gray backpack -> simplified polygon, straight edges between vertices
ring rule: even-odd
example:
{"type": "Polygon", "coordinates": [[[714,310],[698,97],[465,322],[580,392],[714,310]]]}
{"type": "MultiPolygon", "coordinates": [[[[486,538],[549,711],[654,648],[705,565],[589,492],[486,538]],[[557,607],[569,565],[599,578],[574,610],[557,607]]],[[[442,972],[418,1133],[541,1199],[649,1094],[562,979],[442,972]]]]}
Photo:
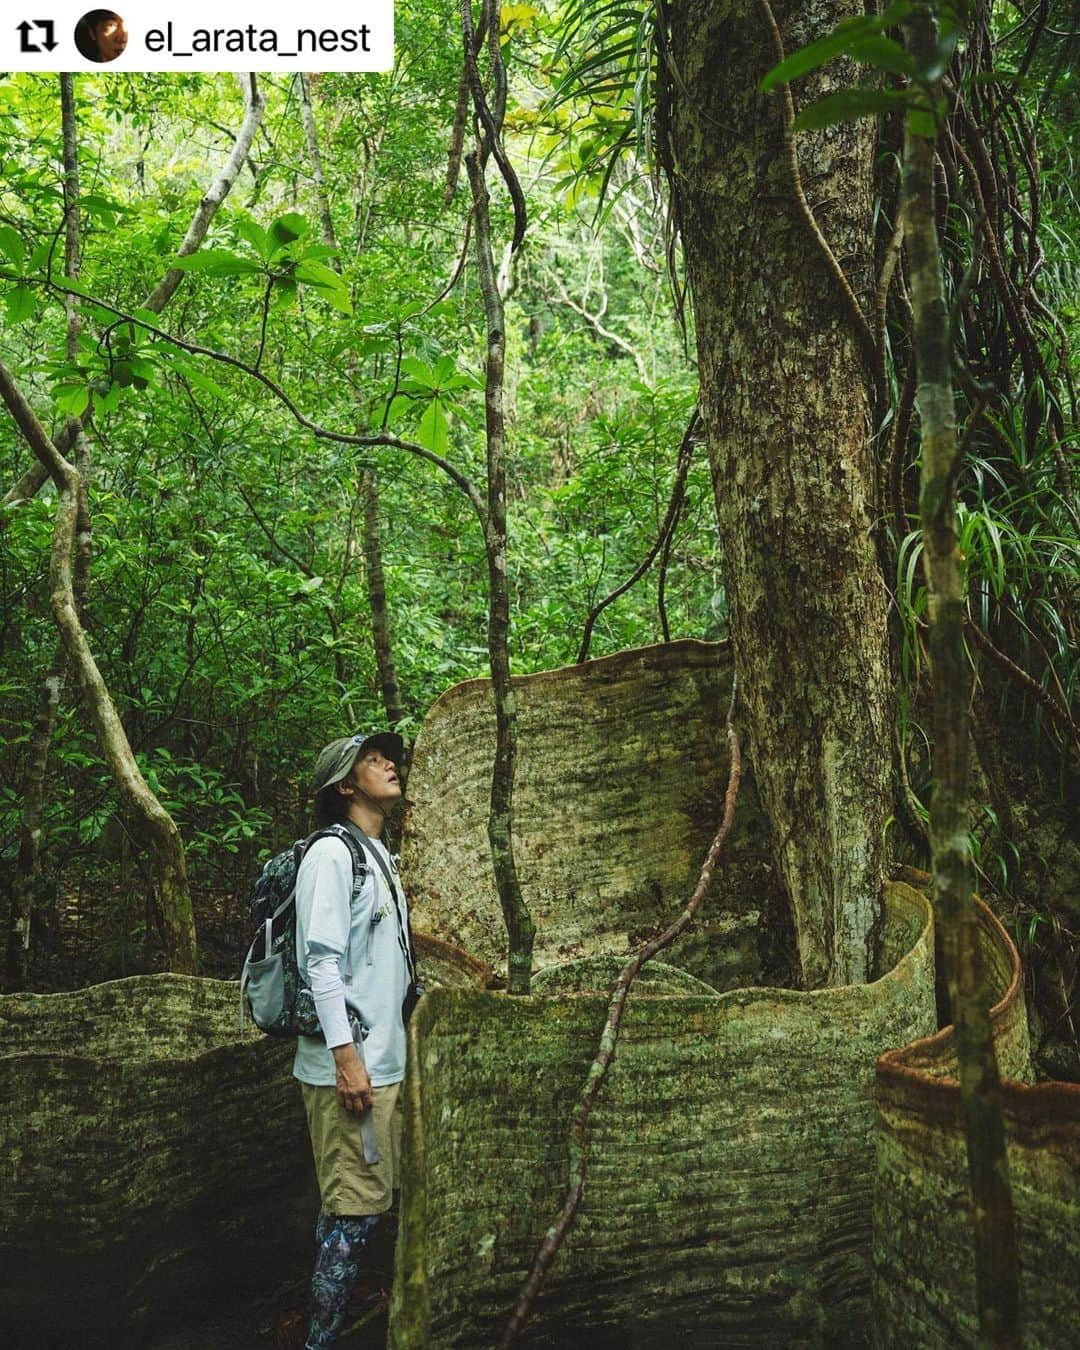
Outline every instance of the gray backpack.
{"type": "Polygon", "coordinates": [[[353,901],[358,896],[368,873],[367,853],[345,825],[333,825],[316,832],[272,857],[264,866],[251,895],[251,910],[259,926],[245,956],[240,979],[241,1028],[245,998],[255,1023],[263,1032],[277,1037],[322,1036],[312,993],[299,972],[296,943],[296,880],[303,857],[314,842],[323,837],[337,837],[348,845],[353,864],[353,901]]]}

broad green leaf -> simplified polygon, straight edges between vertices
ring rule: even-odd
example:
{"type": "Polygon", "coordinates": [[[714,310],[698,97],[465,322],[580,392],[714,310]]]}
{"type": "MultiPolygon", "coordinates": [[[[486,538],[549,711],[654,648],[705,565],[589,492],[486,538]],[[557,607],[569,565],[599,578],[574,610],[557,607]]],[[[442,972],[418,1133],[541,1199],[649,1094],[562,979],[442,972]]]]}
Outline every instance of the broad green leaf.
{"type": "Polygon", "coordinates": [[[297,264],[295,275],[297,280],[318,286],[339,289],[347,289],[340,275],[319,261],[306,257],[297,264]]]}
{"type": "Polygon", "coordinates": [[[25,248],[22,238],[15,229],[7,225],[0,225],[0,251],[13,263],[16,268],[21,270],[25,257],[25,248]]]}
{"type": "Polygon", "coordinates": [[[230,397],[225,390],[210,378],[189,364],[183,368],[184,375],[193,386],[226,402],[230,397]]]}
{"type": "Polygon", "coordinates": [[[455,371],[455,363],[453,357],[446,355],[442,355],[436,361],[434,371],[435,383],[440,387],[444,387],[446,383],[453,375],[455,371]]]}
{"type": "Polygon", "coordinates": [[[90,391],[85,383],[61,383],[53,387],[52,394],[59,410],[69,416],[78,417],[84,413],[89,404],[90,398],[90,391]]]}
{"type": "Polygon", "coordinates": [[[339,256],[341,252],[340,248],[322,244],[312,244],[305,247],[302,255],[303,259],[322,259],[339,256]]]}
{"type": "Polygon", "coordinates": [[[275,249],[280,249],[305,235],[309,228],[308,222],[303,215],[294,212],[286,214],[274,221],[269,230],[269,238],[275,249]]]}
{"type": "Polygon", "coordinates": [[[352,304],[347,288],[340,286],[335,287],[316,285],[314,288],[331,306],[344,315],[351,317],[352,313],[352,304]]]}
{"type": "Polygon", "coordinates": [[[346,285],[343,280],[336,272],[316,260],[304,260],[296,265],[295,278],[315,288],[335,308],[347,315],[351,315],[352,311],[351,299],[346,285]]]}
{"type": "Polygon", "coordinates": [[[869,35],[858,40],[851,48],[850,54],[858,61],[893,74],[908,75],[914,74],[915,64],[913,58],[900,43],[880,35],[869,35]]]}
{"type": "Polygon", "coordinates": [[[875,115],[889,111],[906,103],[905,93],[897,91],[862,89],[840,91],[817,101],[801,111],[796,118],[795,125],[797,130],[816,129],[869,115],[875,115]]]}
{"type": "Polygon", "coordinates": [[[437,381],[434,371],[421,359],[413,357],[405,357],[401,363],[401,370],[403,374],[410,376],[423,388],[432,389],[436,387],[437,381]]]}
{"type": "Polygon", "coordinates": [[[131,210],[121,202],[98,193],[92,193],[80,196],[79,205],[82,209],[92,214],[105,214],[113,216],[127,215],[131,210]]]}
{"type": "Polygon", "coordinates": [[[107,413],[114,412],[118,407],[122,396],[122,392],[118,384],[111,384],[103,390],[95,389],[94,394],[94,400],[95,410],[107,413]]]}
{"type": "Polygon", "coordinates": [[[386,425],[392,425],[401,419],[415,404],[414,400],[402,394],[397,394],[391,401],[386,414],[386,425]]]}
{"type": "Polygon", "coordinates": [[[7,325],[13,326],[23,322],[32,316],[36,307],[36,298],[31,288],[23,284],[19,284],[4,295],[5,310],[5,321],[7,325]]]}
{"type": "Polygon", "coordinates": [[[222,278],[260,273],[261,269],[256,263],[224,249],[211,248],[183,257],[175,258],[171,264],[173,268],[184,271],[200,272],[212,277],[222,278]]]}
{"type": "Polygon", "coordinates": [[[417,432],[417,439],[420,445],[441,455],[446,453],[449,447],[447,418],[441,400],[437,397],[430,400],[421,419],[417,432]]]}
{"type": "Polygon", "coordinates": [[[271,308],[274,313],[290,307],[296,303],[298,291],[297,283],[294,277],[276,277],[272,284],[271,308]]]}
{"type": "Polygon", "coordinates": [[[252,246],[259,257],[265,261],[269,258],[272,248],[266,233],[258,223],[248,216],[241,216],[236,218],[235,225],[238,235],[252,246]]]}
{"type": "Polygon", "coordinates": [[[153,379],[156,373],[156,367],[154,362],[139,356],[133,356],[130,361],[130,367],[134,381],[138,385],[139,381],[148,382],[153,379]]]}

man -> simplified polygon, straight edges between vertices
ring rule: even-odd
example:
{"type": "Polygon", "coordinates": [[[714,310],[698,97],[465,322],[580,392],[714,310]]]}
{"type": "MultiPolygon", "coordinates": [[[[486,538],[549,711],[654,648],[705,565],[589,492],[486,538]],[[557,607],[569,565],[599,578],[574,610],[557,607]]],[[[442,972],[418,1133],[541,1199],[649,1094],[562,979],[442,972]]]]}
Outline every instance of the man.
{"type": "Polygon", "coordinates": [[[360,1256],[400,1185],[402,1106],[399,1090],[405,1071],[406,1045],[402,1006],[413,977],[407,913],[390,856],[379,839],[386,818],[402,799],[397,770],[404,744],[395,732],[340,738],[324,748],[317,760],[313,781],[316,821],[321,828],[339,822],[360,835],[373,864],[381,860],[395,884],[392,891],[380,866],[371,864],[355,896],[353,858],[349,847],[341,838],[325,837],[312,844],[298,869],[296,890],[297,958],[301,976],[310,984],[324,1039],[299,1036],[292,1072],[301,1085],[322,1200],[316,1231],[317,1251],[312,1286],[313,1312],[305,1350],[321,1350],[336,1343],[356,1278],[360,1256]]]}

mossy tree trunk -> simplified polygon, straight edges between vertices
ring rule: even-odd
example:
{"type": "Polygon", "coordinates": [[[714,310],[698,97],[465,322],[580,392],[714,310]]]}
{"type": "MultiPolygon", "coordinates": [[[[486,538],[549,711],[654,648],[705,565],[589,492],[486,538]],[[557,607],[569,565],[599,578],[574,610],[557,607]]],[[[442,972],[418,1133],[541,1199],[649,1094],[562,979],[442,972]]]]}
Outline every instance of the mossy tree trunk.
{"type": "MultiPolygon", "coordinates": [[[[774,851],[792,906],[806,986],[864,980],[869,973],[883,870],[883,833],[890,806],[886,598],[871,539],[874,476],[871,449],[871,371],[841,288],[796,204],[780,100],[758,91],[759,80],[778,58],[765,7],[692,0],[667,12],[671,46],[659,102],[697,332],[702,412],[713,475],[736,664],[757,784],[772,826],[774,851]]],[[[820,226],[859,297],[871,289],[873,126],[863,123],[798,137],[797,156],[801,179],[820,226]]],[[[775,11],[785,49],[790,52],[863,7],[854,3],[798,5],[782,0],[775,11]]],[[[810,100],[831,85],[820,72],[796,96],[810,100]]]]}
{"type": "MultiPolygon", "coordinates": [[[[928,643],[933,691],[934,767],[930,820],[934,900],[953,1024],[972,1201],[978,1310],[982,1344],[1001,1349],[1020,1345],[1018,1259],[998,1066],[990,1017],[990,992],[979,942],[969,830],[969,712],[972,685],[970,661],[965,647],[966,581],[957,532],[955,487],[964,454],[957,438],[950,355],[950,322],[944,292],[934,204],[936,118],[925,106],[910,107],[906,115],[903,178],[905,238],[910,278],[922,454],[920,513],[928,578],[930,631],[928,643]]],[[[937,29],[929,6],[919,4],[905,27],[905,38],[918,70],[930,70],[937,60],[937,29]]],[[[929,80],[927,92],[935,102],[940,96],[940,79],[929,80]]]]}

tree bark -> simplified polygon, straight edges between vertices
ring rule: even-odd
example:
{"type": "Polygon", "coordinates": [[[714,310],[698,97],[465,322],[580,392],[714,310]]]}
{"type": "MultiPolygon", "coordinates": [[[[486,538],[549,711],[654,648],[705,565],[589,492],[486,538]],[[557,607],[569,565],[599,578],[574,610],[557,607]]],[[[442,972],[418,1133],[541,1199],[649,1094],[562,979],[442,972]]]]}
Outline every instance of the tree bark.
{"type": "MultiPolygon", "coordinates": [[[[714,481],[734,649],[754,770],[773,831],[774,851],[791,901],[806,986],[866,980],[871,967],[883,872],[883,829],[890,809],[888,680],[885,593],[871,538],[874,475],[869,443],[872,373],[851,304],[797,205],[780,101],[759,93],[758,83],[777,58],[766,16],[757,6],[731,8],[695,0],[670,10],[669,88],[659,104],[697,329],[702,412],[714,481]]],[[[845,259],[856,297],[871,294],[873,128],[865,123],[798,138],[797,163],[836,255],[845,259]]],[[[786,49],[791,51],[861,5],[797,5],[786,0],[776,13],[786,49]]],[[[809,78],[808,97],[824,91],[825,75],[809,78]]]]}
{"type": "MultiPolygon", "coordinates": [[[[950,329],[934,210],[935,135],[932,125],[927,135],[910,109],[906,117],[904,151],[904,215],[913,317],[922,459],[920,509],[929,591],[929,655],[933,692],[934,776],[929,818],[935,907],[955,1037],[974,1224],[977,1300],[982,1341],[993,1348],[1020,1345],[1018,1259],[998,1068],[990,1017],[990,995],[979,942],[969,831],[969,707],[971,699],[971,667],[965,647],[966,580],[957,535],[955,487],[962,456],[957,442],[949,344],[950,329]]],[[[917,69],[927,69],[936,58],[936,25],[927,6],[919,5],[904,29],[917,69]]],[[[940,96],[940,79],[928,87],[931,100],[940,96]]]]}

